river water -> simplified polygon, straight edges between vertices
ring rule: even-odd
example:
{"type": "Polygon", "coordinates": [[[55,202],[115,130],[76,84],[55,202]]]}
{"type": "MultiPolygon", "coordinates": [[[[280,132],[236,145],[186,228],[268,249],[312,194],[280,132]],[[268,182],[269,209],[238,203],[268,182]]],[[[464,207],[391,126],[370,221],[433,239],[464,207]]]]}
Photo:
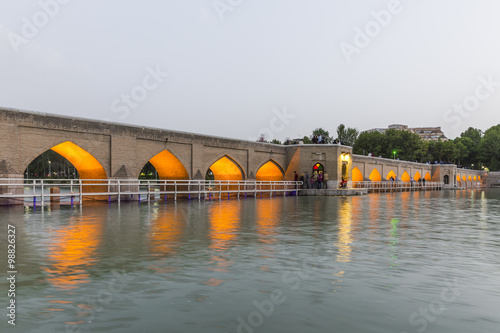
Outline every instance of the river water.
{"type": "MultiPolygon", "coordinates": [[[[500,190],[481,190],[375,194],[356,197],[299,197],[155,203],[101,204],[85,204],[81,207],[61,206],[35,210],[31,207],[0,208],[0,219],[3,229],[0,246],[4,254],[0,267],[3,277],[7,270],[7,224],[16,227],[16,327],[11,327],[4,313],[0,324],[0,332],[317,332],[440,332],[497,332],[500,324],[500,190]]],[[[0,292],[4,310],[8,303],[6,278],[1,278],[0,292]]]]}

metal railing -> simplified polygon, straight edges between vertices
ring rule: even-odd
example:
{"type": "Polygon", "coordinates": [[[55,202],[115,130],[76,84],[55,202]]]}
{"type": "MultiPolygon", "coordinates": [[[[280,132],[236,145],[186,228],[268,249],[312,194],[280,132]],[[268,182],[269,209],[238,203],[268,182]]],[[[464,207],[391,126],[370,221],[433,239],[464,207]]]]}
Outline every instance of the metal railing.
{"type": "Polygon", "coordinates": [[[181,197],[203,199],[221,198],[226,195],[229,199],[232,195],[238,197],[257,196],[297,195],[301,188],[302,182],[288,181],[251,181],[221,180],[146,180],[124,179],[76,179],[72,180],[58,179],[0,179],[0,199],[20,199],[24,202],[33,200],[34,206],[39,202],[43,205],[48,201],[67,201],[82,204],[85,198],[110,201],[135,200],[142,201],[176,199],[181,197]]]}
{"type": "Polygon", "coordinates": [[[348,186],[351,185],[350,188],[359,188],[368,189],[368,192],[379,192],[402,191],[419,191],[436,190],[440,190],[444,187],[444,183],[440,182],[430,182],[426,181],[425,183],[421,182],[414,182],[392,181],[360,181],[356,182],[349,182],[348,186]]]}

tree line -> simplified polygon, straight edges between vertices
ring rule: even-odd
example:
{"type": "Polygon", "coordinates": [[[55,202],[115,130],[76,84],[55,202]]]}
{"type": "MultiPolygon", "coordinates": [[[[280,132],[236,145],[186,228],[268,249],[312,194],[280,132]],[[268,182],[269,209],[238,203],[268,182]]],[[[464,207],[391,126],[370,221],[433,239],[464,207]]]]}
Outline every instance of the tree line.
{"type": "MultiPolygon", "coordinates": [[[[354,154],[365,155],[371,154],[377,157],[389,158],[426,163],[446,163],[455,164],[461,167],[480,170],[500,171],[500,124],[493,126],[484,132],[476,128],[470,127],[455,139],[446,141],[426,141],[421,139],[419,135],[406,130],[387,129],[383,134],[377,131],[359,133],[358,129],[347,127],[342,124],[337,127],[336,134],[332,135],[326,130],[322,128],[315,129],[310,136],[305,136],[299,140],[306,144],[311,144],[313,138],[320,135],[326,144],[341,142],[343,145],[352,146],[354,154]]],[[[270,143],[281,144],[279,140],[274,140],[270,143]]],[[[297,142],[284,142],[288,144],[297,142]]]]}

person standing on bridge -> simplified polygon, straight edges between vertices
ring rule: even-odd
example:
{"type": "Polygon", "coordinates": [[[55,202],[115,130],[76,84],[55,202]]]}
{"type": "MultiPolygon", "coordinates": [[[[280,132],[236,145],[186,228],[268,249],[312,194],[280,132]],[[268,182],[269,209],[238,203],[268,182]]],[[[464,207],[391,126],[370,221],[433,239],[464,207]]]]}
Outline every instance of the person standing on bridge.
{"type": "Polygon", "coordinates": [[[294,171],[294,181],[297,182],[298,180],[298,173],[297,175],[296,171],[294,171]]]}

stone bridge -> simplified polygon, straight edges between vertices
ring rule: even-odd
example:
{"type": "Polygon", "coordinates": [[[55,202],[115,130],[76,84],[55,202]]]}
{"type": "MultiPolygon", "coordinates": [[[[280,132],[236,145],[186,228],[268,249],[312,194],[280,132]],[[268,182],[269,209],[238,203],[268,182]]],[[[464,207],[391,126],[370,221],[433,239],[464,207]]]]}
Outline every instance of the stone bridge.
{"type": "MultiPolygon", "coordinates": [[[[433,165],[388,159],[353,155],[351,147],[336,145],[277,145],[167,130],[110,123],[77,118],[7,109],[0,109],[0,178],[24,178],[27,167],[36,158],[50,149],[65,157],[78,171],[81,179],[137,179],[148,161],[156,168],[160,179],[197,180],[205,179],[208,171],[212,172],[215,180],[258,180],[267,181],[294,180],[294,173],[327,172],[331,181],[339,180],[343,177],[353,181],[379,181],[393,177],[405,181],[416,180],[420,177],[462,187],[476,181],[481,181],[486,173],[472,170],[458,169],[453,165],[433,165]]],[[[8,191],[0,189],[0,193],[8,191]]]]}

